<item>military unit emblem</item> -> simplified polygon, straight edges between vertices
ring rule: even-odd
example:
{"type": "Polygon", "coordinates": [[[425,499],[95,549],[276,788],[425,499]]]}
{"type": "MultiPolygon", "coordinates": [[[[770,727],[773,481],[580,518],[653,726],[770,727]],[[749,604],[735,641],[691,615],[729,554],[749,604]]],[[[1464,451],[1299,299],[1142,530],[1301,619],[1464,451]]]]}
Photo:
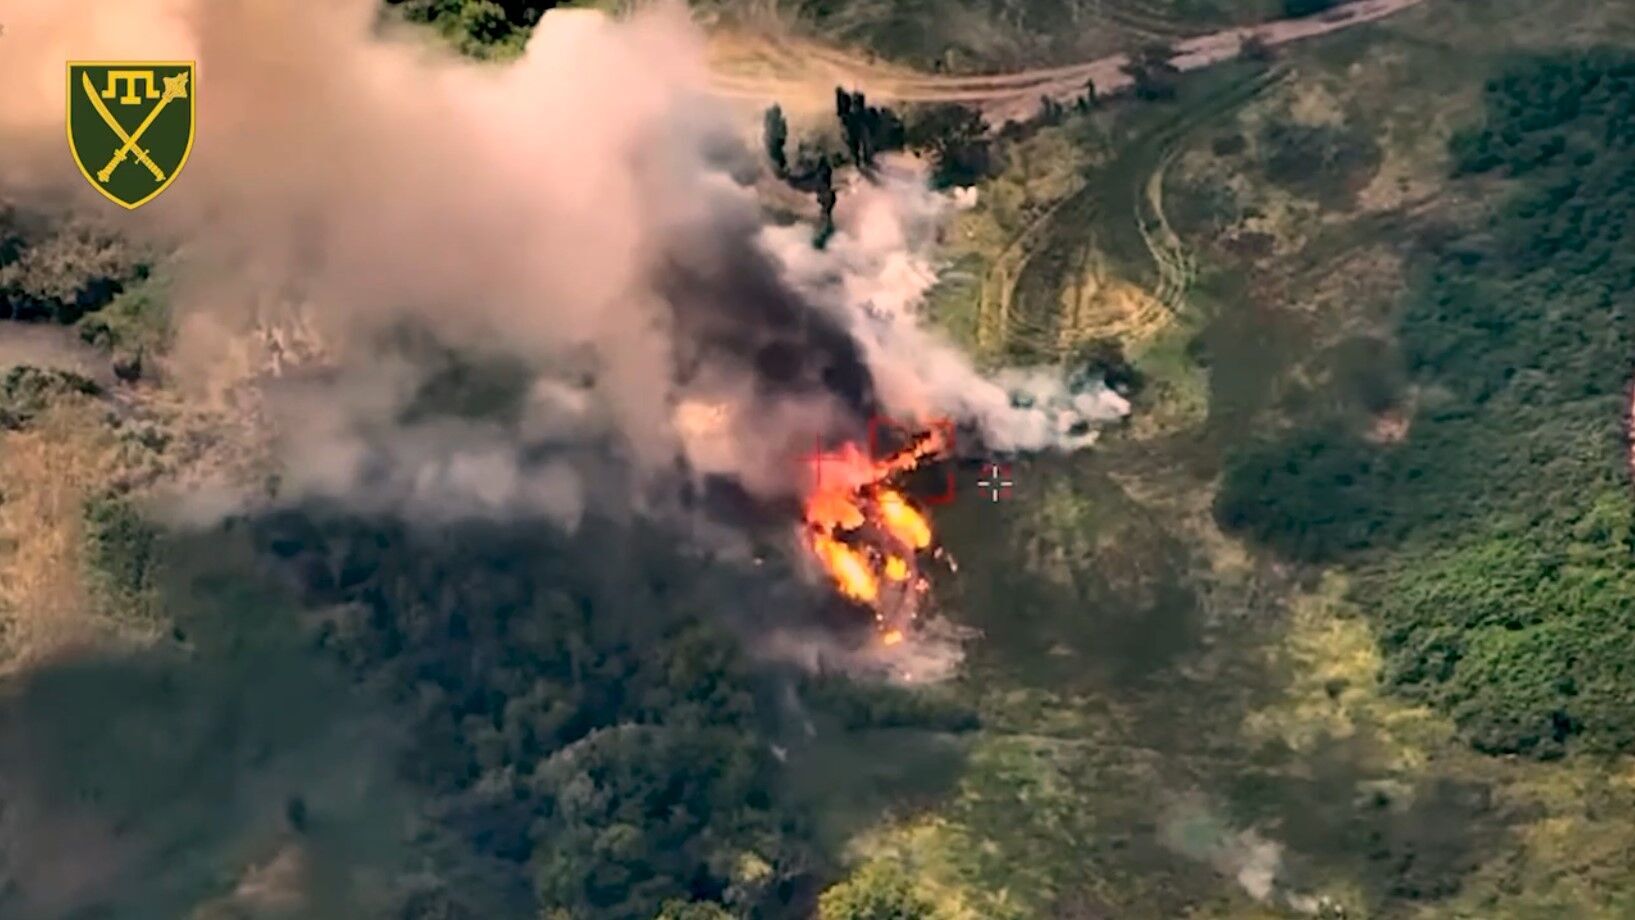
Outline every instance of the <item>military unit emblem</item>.
{"type": "Polygon", "coordinates": [[[195,137],[196,107],[195,65],[191,62],[149,62],[69,62],[67,69],[67,131],[70,150],[83,175],[103,196],[131,210],[153,199],[173,182],[186,162],[195,137]]]}

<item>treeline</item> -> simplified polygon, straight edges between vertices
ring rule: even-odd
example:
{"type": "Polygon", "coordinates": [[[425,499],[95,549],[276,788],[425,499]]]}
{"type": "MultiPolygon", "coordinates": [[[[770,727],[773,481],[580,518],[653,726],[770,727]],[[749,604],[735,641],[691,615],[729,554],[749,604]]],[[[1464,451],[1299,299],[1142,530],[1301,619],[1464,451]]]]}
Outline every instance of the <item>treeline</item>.
{"type": "Polygon", "coordinates": [[[731,641],[703,624],[704,585],[654,537],[595,528],[570,540],[545,529],[470,525],[435,538],[391,521],[319,520],[292,512],[260,523],[264,549],[298,572],[309,604],[327,611],[317,640],[413,720],[414,749],[402,768],[428,794],[428,812],[463,844],[466,878],[455,874],[435,893],[420,892],[421,916],[650,918],[669,900],[712,902],[746,913],[788,903],[815,862],[798,818],[776,797],[767,718],[746,665],[731,641]]]}
{"type": "Polygon", "coordinates": [[[1449,711],[1473,744],[1486,751],[1557,756],[1575,746],[1614,751],[1635,748],[1635,672],[1626,665],[1635,626],[1635,511],[1626,424],[1635,341],[1635,250],[1627,236],[1635,206],[1635,55],[1605,51],[1530,59],[1485,86],[1485,122],[1459,134],[1451,144],[1458,172],[1502,177],[1502,197],[1491,218],[1467,231],[1425,238],[1428,254],[1402,307],[1396,355],[1382,356],[1366,412],[1346,414],[1344,398],[1323,398],[1301,428],[1231,458],[1216,505],[1217,520],[1298,560],[1348,563],[1359,576],[1359,595],[1379,618],[1390,684],[1449,711]],[[1369,415],[1395,402],[1411,424],[1402,442],[1368,436],[1369,415]]]}
{"type": "Polygon", "coordinates": [[[533,26],[545,12],[559,5],[558,0],[385,0],[410,20],[433,25],[463,53],[482,58],[505,57],[521,51],[533,26]]]}
{"type": "Polygon", "coordinates": [[[780,106],[774,104],[765,111],[763,122],[763,149],[775,175],[797,190],[815,195],[822,215],[816,241],[821,246],[833,231],[832,213],[837,201],[834,180],[834,169],[849,163],[865,175],[873,175],[879,153],[908,149],[925,153],[932,162],[932,183],[938,187],[973,185],[993,173],[997,166],[988,134],[988,126],[977,110],[949,103],[913,107],[906,119],[888,107],[869,105],[864,92],[835,88],[835,108],[843,150],[834,150],[821,138],[799,140],[791,161],[789,125],[780,106]]]}
{"type": "MultiPolygon", "coordinates": [[[[834,860],[813,841],[805,800],[784,792],[780,757],[807,737],[783,740],[792,683],[752,669],[734,638],[721,632],[719,610],[755,602],[756,592],[737,576],[681,556],[664,533],[591,521],[572,537],[537,527],[470,524],[432,535],[395,522],[322,517],[292,512],[261,520],[255,527],[262,550],[298,576],[308,606],[324,612],[316,626],[317,642],[410,719],[414,745],[402,769],[427,794],[426,812],[441,835],[459,842],[435,885],[420,885],[399,916],[509,918],[797,917],[806,915],[834,860]]],[[[827,679],[802,692],[804,714],[855,729],[895,726],[960,730],[975,726],[969,712],[915,700],[898,691],[827,679]]],[[[850,797],[844,778],[836,776],[832,796],[850,797]]]]}
{"type": "Polygon", "coordinates": [[[780,106],[775,104],[765,111],[763,137],[765,151],[776,175],[802,188],[821,170],[849,163],[866,173],[874,169],[879,153],[907,149],[930,154],[934,169],[933,178],[936,185],[972,185],[988,175],[993,165],[987,125],[979,111],[949,102],[910,108],[907,120],[888,107],[870,105],[864,93],[835,88],[836,112],[844,149],[836,152],[819,139],[798,140],[794,162],[788,157],[789,126],[780,106]]]}

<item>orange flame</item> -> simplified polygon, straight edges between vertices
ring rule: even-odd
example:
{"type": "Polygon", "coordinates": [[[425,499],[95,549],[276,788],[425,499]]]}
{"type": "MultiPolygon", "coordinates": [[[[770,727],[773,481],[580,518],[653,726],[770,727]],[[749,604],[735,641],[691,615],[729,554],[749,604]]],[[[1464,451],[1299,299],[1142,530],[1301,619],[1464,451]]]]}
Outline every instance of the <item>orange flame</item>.
{"type": "Polygon", "coordinates": [[[885,528],[899,541],[912,549],[922,549],[930,546],[932,535],[929,524],[921,514],[909,505],[899,491],[888,489],[881,489],[878,496],[878,503],[885,528]]]}
{"type": "Polygon", "coordinates": [[[930,584],[920,572],[917,553],[933,548],[934,537],[930,521],[892,483],[894,478],[949,450],[944,430],[935,428],[919,434],[893,455],[876,461],[857,445],[849,443],[813,458],[814,483],[804,507],[808,543],[820,564],[843,596],[871,607],[886,645],[904,641],[904,626],[913,621],[930,584]]]}
{"type": "Polygon", "coordinates": [[[864,557],[844,544],[818,533],[813,538],[812,544],[820,559],[834,578],[841,591],[849,597],[866,603],[875,601],[878,596],[878,584],[864,557]]]}

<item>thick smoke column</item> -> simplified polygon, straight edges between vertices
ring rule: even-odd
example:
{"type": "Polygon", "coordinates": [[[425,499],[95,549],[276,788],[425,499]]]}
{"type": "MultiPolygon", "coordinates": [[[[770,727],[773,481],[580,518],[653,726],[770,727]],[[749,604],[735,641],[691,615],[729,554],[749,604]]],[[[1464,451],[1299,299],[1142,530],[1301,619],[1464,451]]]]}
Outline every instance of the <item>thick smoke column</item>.
{"type": "MultiPolygon", "coordinates": [[[[77,204],[133,233],[170,241],[179,251],[173,296],[180,334],[169,371],[234,404],[273,424],[286,496],[323,495],[430,515],[544,513],[569,522],[603,498],[648,506],[679,477],[708,473],[733,479],[752,495],[773,498],[798,489],[795,458],[815,437],[855,432],[870,411],[933,412],[971,420],[996,448],[1068,447],[1063,418],[1121,412],[1112,393],[1087,404],[1018,411],[1006,386],[981,378],[961,354],[922,329],[915,307],[932,279],[928,250],[946,202],[904,177],[854,191],[840,204],[840,232],[826,253],[794,241],[803,230],[769,230],[744,179],[757,169],[724,109],[709,100],[700,35],[679,5],[660,5],[618,22],[591,13],[557,12],[544,17],[521,60],[502,66],[459,60],[417,32],[383,21],[374,0],[338,0],[296,8],[275,0],[143,0],[126,4],[0,1],[6,33],[0,78],[15,91],[0,115],[0,188],[27,201],[77,204]],[[61,149],[64,60],[191,58],[199,61],[199,137],[185,172],[170,190],[138,212],[109,214],[61,149]],[[437,395],[472,376],[492,376],[481,402],[437,395]]],[[[1058,383],[1016,380],[1057,398],[1058,383]]]]}

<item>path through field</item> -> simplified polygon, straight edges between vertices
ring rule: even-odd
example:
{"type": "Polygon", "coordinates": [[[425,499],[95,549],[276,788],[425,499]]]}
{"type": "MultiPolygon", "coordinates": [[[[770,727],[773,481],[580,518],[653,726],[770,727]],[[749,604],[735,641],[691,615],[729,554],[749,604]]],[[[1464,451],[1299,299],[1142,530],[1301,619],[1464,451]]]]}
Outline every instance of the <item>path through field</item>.
{"type": "MultiPolygon", "coordinates": [[[[715,48],[714,87],[722,96],[798,108],[805,103],[832,106],[834,86],[842,85],[865,92],[872,99],[887,102],[957,102],[980,107],[991,125],[999,126],[1010,120],[1027,120],[1037,112],[1045,96],[1067,104],[1084,92],[1087,81],[1093,81],[1099,94],[1120,92],[1132,82],[1122,69],[1129,59],[1123,53],[1076,64],[1033,69],[998,75],[932,75],[803,40],[738,35],[723,37],[715,48]]],[[[1276,46],[1382,19],[1424,2],[1420,0],[1355,0],[1315,16],[1226,29],[1174,42],[1172,64],[1182,71],[1201,69],[1239,56],[1245,39],[1257,38],[1267,46],[1276,46]]]]}

